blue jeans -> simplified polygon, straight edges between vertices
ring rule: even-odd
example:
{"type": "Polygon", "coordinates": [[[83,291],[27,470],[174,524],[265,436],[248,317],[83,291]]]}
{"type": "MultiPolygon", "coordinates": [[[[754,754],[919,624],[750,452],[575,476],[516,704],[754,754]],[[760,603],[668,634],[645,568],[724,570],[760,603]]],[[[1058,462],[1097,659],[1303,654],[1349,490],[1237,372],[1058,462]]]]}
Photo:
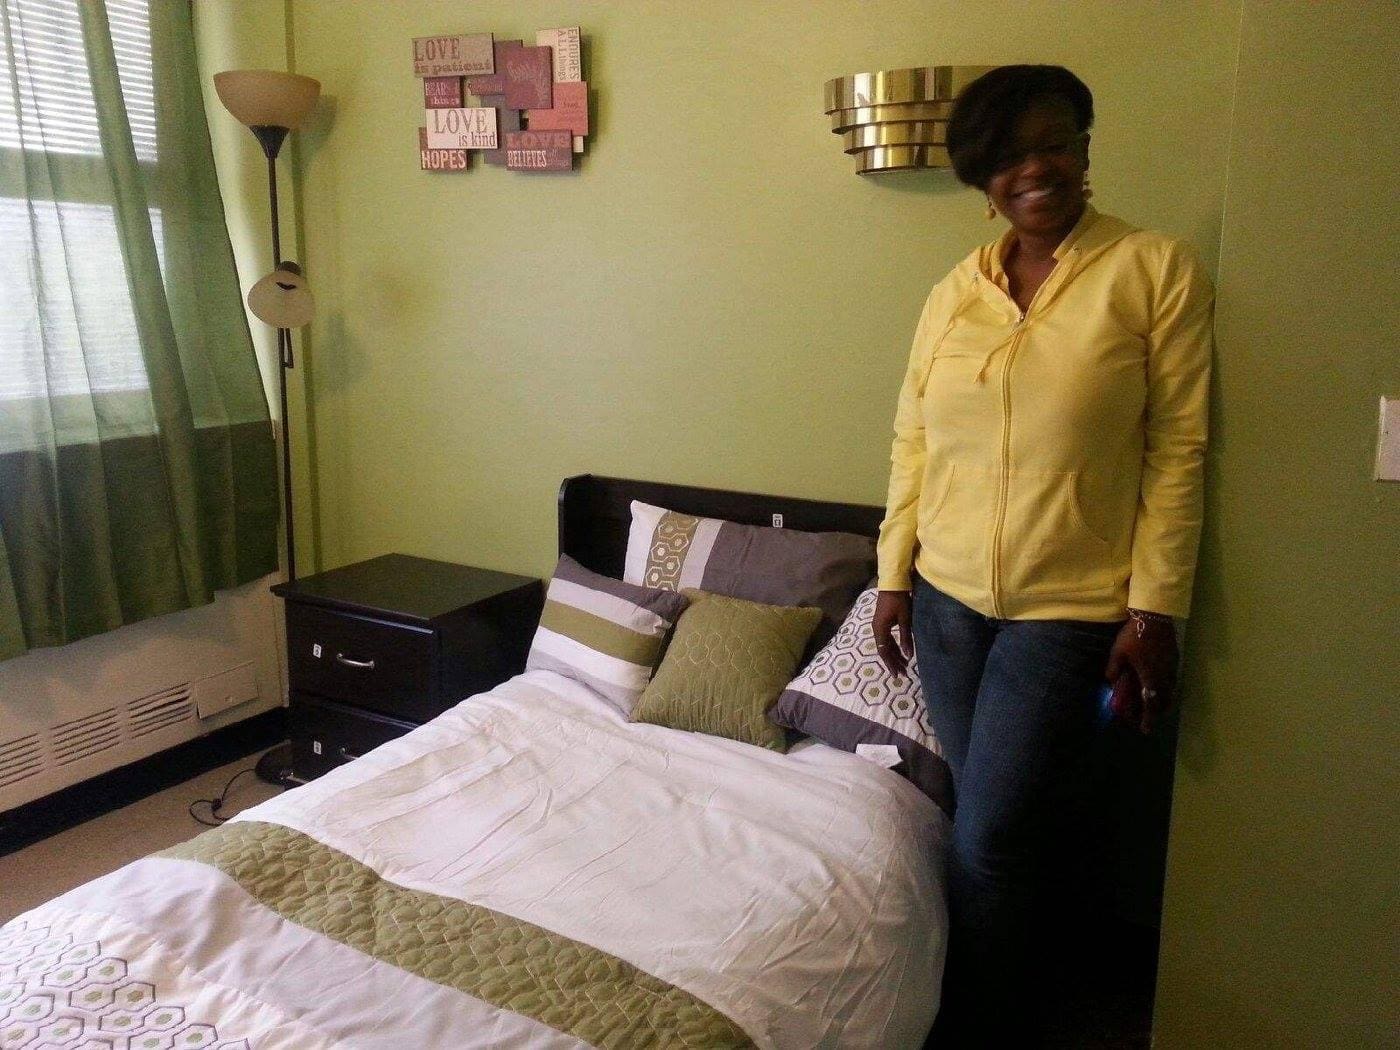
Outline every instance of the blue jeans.
{"type": "Polygon", "coordinates": [[[948,867],[950,938],[944,1005],[956,1018],[955,1029],[976,1034],[972,1045],[1008,1045],[1005,1039],[1025,1039],[1033,972],[1042,962],[1032,940],[1038,912],[1062,913],[1069,908],[1075,863],[1087,855],[1087,792],[1096,727],[1096,706],[1108,655],[1121,623],[994,619],[971,609],[915,576],[912,629],[918,671],[932,722],[952,773],[956,805],[948,867]]]}

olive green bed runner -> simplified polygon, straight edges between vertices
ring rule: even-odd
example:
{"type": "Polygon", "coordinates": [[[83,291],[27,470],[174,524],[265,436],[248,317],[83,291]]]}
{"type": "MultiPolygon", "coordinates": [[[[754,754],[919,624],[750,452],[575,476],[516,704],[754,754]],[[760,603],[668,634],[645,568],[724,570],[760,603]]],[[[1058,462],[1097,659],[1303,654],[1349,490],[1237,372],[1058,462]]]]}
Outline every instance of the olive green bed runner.
{"type": "Polygon", "coordinates": [[[301,833],[282,826],[253,821],[237,821],[211,831],[158,855],[206,864],[233,879],[256,900],[285,919],[401,969],[543,1023],[599,1047],[649,1047],[744,1048],[755,1046],[738,1025],[698,998],[596,948],[485,907],[395,885],[364,864],[301,833]]]}

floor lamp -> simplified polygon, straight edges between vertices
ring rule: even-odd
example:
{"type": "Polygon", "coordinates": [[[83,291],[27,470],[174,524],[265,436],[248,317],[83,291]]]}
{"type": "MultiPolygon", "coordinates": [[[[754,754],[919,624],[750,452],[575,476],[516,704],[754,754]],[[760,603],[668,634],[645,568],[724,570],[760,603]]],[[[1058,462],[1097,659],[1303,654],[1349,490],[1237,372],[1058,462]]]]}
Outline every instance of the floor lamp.
{"type": "MultiPolygon", "coordinates": [[[[275,270],[257,286],[269,281],[288,293],[298,290],[288,286],[292,274],[300,281],[299,290],[305,294],[305,283],[296,264],[283,261],[281,253],[276,170],[276,158],[288,133],[299,125],[315,103],[320,93],[320,83],[309,77],[273,70],[235,70],[214,74],[215,89],[226,110],[254,133],[267,159],[273,264],[275,270]]],[[[279,391],[281,411],[282,470],[287,579],[296,579],[287,385],[287,372],[294,364],[290,327],[300,326],[287,320],[288,315],[271,312],[265,317],[254,308],[255,315],[276,327],[279,359],[279,391]]],[[[274,293],[271,302],[280,301],[274,293]]]]}

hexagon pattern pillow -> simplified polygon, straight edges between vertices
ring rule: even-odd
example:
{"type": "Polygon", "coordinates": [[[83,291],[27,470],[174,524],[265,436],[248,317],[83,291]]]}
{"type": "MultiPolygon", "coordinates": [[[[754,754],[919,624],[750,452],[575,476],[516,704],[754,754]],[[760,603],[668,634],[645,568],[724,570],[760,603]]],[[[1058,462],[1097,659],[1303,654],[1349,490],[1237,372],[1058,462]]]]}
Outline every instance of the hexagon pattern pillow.
{"type": "Polygon", "coordinates": [[[838,749],[854,752],[858,743],[896,745],[903,760],[897,769],[951,815],[952,809],[951,776],[930,722],[917,675],[909,674],[896,681],[887,671],[876,652],[872,621],[878,592],[872,587],[862,592],[832,640],[791,681],[769,713],[770,721],[812,736],[838,749]]]}

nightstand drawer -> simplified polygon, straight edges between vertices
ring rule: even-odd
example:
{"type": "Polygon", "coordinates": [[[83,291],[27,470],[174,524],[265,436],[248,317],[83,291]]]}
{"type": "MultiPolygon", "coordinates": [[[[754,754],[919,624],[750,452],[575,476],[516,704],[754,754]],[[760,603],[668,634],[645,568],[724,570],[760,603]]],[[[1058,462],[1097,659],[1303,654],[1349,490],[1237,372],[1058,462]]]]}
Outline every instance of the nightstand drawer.
{"type": "Polygon", "coordinates": [[[293,773],[300,780],[311,780],[413,729],[413,724],[341,704],[293,693],[289,713],[293,773]]]}
{"type": "Polygon", "coordinates": [[[434,697],[438,663],[438,638],[433,631],[291,602],[287,607],[288,661],[292,689],[398,716],[414,716],[426,710],[434,697]]]}

